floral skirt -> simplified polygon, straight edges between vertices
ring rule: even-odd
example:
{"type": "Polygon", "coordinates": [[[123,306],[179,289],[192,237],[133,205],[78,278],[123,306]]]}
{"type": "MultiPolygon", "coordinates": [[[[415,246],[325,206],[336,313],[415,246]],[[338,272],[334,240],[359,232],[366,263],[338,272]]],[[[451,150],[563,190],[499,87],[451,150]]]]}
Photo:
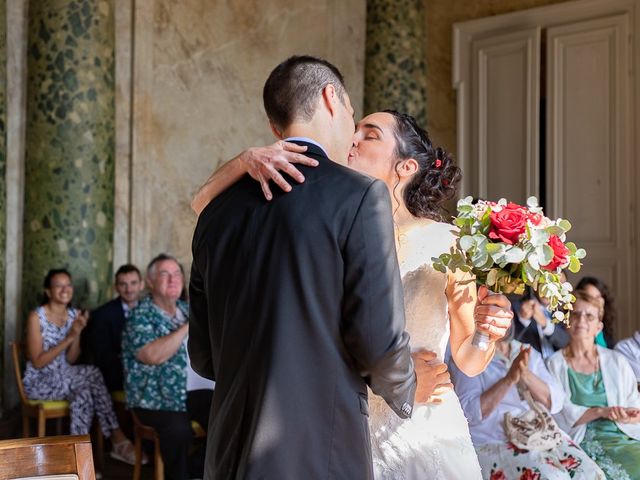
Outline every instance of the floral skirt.
{"type": "Polygon", "coordinates": [[[531,451],[521,450],[509,443],[483,445],[476,448],[482,471],[483,480],[554,480],[558,479],[591,480],[605,480],[606,478],[603,472],[589,456],[578,446],[567,438],[555,449],[548,451],[531,451]]]}

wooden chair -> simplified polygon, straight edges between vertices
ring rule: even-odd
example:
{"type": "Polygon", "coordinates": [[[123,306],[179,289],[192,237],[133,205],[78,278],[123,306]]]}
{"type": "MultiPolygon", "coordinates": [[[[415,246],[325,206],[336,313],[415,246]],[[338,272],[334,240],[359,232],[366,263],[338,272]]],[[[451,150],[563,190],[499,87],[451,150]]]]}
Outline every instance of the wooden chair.
{"type": "MultiPolygon", "coordinates": [[[[13,341],[11,345],[15,376],[20,398],[22,409],[23,437],[26,438],[30,436],[30,427],[29,422],[30,418],[36,418],[38,426],[37,429],[37,437],[46,437],[46,420],[51,419],[58,419],[57,430],[58,435],[62,435],[61,422],[62,419],[70,415],[69,406],[69,402],[65,400],[31,400],[27,397],[25,392],[22,378],[21,361],[24,349],[24,345],[13,341]]],[[[96,421],[93,431],[96,447],[96,455],[99,469],[103,471],[104,465],[104,438],[99,426],[96,421]]]]}
{"type": "Polygon", "coordinates": [[[155,429],[149,426],[144,425],[138,418],[133,409],[130,409],[133,420],[134,429],[135,462],[133,476],[133,480],[140,480],[142,461],[142,441],[147,440],[153,442],[154,458],[153,457],[154,473],[154,480],[164,480],[164,466],[160,449],[159,437],[155,429]]]}
{"type": "Polygon", "coordinates": [[[41,438],[34,438],[0,441],[0,479],[17,479],[31,477],[37,477],[59,475],[68,475],[83,480],[95,480],[95,476],[90,439],[86,436],[61,436],[41,438]]]}
{"type": "MultiPolygon", "coordinates": [[[[37,437],[44,437],[46,434],[46,419],[60,419],[69,416],[69,402],[65,400],[29,400],[24,390],[23,380],[21,368],[21,360],[24,347],[22,344],[12,341],[11,346],[15,377],[19,393],[22,409],[23,438],[30,437],[29,419],[33,418],[37,419],[37,437]]],[[[59,420],[57,434],[61,434],[59,420]]]]}
{"type": "MultiPolygon", "coordinates": [[[[142,441],[147,440],[153,442],[154,456],[153,462],[154,468],[154,480],[164,480],[164,465],[160,449],[159,436],[154,428],[143,424],[133,410],[130,410],[134,425],[134,430],[135,462],[133,476],[133,480],[140,480],[142,461],[142,441]]],[[[194,432],[194,439],[200,439],[206,437],[206,433],[202,427],[196,422],[192,420],[191,425],[194,432]]]]}

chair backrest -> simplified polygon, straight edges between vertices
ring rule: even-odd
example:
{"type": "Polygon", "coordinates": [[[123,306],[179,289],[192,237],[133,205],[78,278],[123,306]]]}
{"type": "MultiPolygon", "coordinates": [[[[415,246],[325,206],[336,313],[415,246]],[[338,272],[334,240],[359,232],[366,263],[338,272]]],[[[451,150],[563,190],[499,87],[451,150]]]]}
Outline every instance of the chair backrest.
{"type": "Polygon", "coordinates": [[[22,353],[24,349],[24,345],[18,342],[11,342],[12,356],[13,361],[15,378],[21,401],[24,405],[28,400],[24,388],[22,376],[21,363],[22,353]]]}
{"type": "Polygon", "coordinates": [[[95,475],[90,438],[87,434],[80,436],[66,436],[30,438],[0,441],[0,479],[23,479],[29,477],[34,477],[52,475],[77,475],[80,480],[95,480],[95,475]]]}

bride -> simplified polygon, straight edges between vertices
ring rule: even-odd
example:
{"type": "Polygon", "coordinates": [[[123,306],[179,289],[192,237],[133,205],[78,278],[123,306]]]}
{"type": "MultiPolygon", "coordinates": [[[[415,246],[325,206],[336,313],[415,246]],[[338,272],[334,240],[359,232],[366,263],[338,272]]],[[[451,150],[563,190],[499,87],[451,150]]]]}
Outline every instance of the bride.
{"type": "MultiPolygon", "coordinates": [[[[441,384],[427,403],[416,404],[411,419],[402,420],[388,407],[382,398],[370,394],[370,427],[375,478],[399,480],[450,479],[482,479],[478,461],[470,439],[468,426],[459,402],[445,373],[444,356],[448,344],[453,359],[460,370],[469,376],[475,376],[483,371],[493,356],[495,349],[494,341],[502,337],[512,315],[508,300],[502,295],[490,295],[484,286],[477,292],[472,278],[461,272],[443,274],[433,269],[431,259],[448,251],[454,240],[452,226],[441,221],[444,203],[454,197],[462,175],[449,154],[433,145],[427,134],[411,116],[392,111],[370,114],[358,123],[347,162],[349,167],[382,180],[388,186],[392,199],[398,257],[404,290],[407,331],[410,335],[415,362],[424,362],[425,350],[432,352],[432,375],[439,374],[441,384]],[[470,344],[476,323],[492,340],[490,349],[483,352],[470,344]]],[[[215,172],[193,198],[192,206],[198,215],[212,199],[246,173],[260,182],[267,199],[271,197],[269,178],[286,191],[292,189],[278,169],[301,183],[305,178],[291,163],[312,165],[311,159],[299,154],[306,148],[292,143],[278,142],[270,147],[249,149],[215,172]]]]}

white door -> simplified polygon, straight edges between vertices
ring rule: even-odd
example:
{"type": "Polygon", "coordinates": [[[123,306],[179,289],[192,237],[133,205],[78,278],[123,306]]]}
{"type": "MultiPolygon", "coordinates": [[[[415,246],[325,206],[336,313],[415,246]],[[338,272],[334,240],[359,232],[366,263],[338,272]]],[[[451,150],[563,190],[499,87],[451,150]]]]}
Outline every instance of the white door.
{"type": "Polygon", "coordinates": [[[631,334],[633,329],[628,320],[635,311],[635,298],[632,292],[635,251],[631,247],[633,225],[629,213],[633,204],[631,151],[630,144],[631,106],[628,19],[626,14],[551,27],[547,31],[547,209],[549,214],[570,219],[573,225],[570,238],[589,252],[580,275],[592,275],[603,279],[612,289],[617,299],[620,324],[615,326],[618,339],[631,334]]]}
{"type": "Polygon", "coordinates": [[[538,195],[539,187],[539,87],[540,65],[540,27],[513,32],[491,35],[473,42],[472,53],[473,64],[472,113],[473,119],[471,161],[464,174],[468,176],[472,194],[481,198],[496,200],[503,197],[522,204],[531,195],[538,195]]]}

